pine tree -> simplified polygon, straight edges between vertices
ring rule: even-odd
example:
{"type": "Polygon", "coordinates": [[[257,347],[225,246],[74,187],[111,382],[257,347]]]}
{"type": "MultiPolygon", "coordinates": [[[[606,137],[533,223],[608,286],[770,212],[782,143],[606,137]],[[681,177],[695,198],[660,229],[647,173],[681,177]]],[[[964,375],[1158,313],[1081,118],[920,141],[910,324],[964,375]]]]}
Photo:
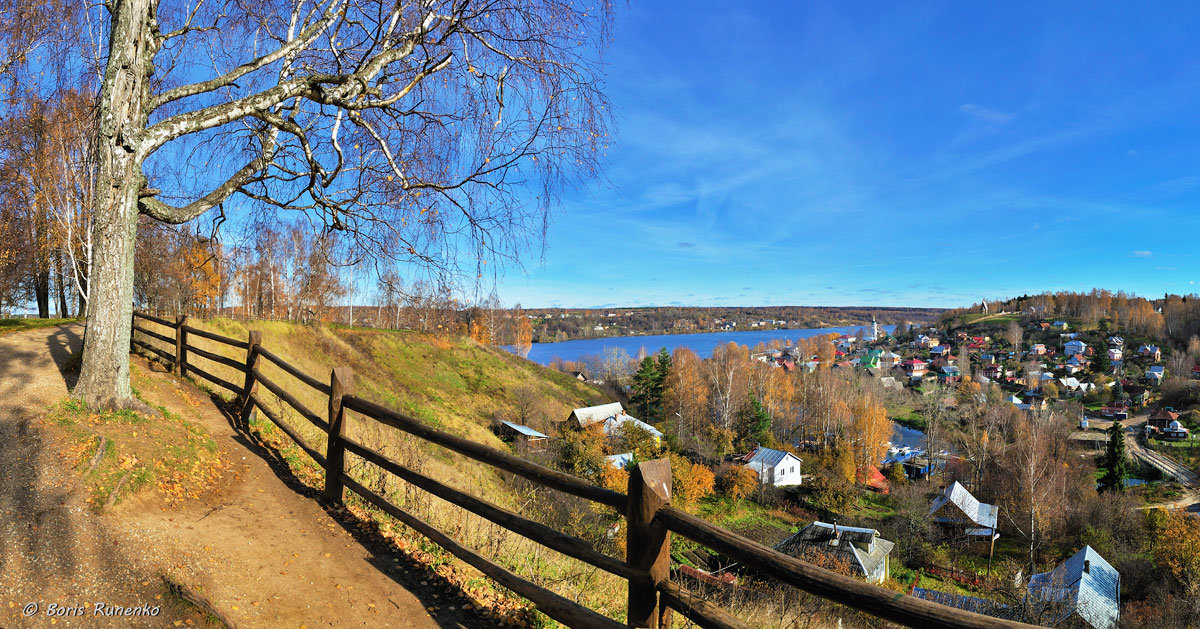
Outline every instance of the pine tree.
{"type": "Polygon", "coordinates": [[[634,376],[632,396],[631,402],[635,415],[644,420],[653,423],[662,419],[662,414],[664,390],[667,377],[670,371],[671,357],[664,347],[655,355],[644,357],[639,364],[638,370],[634,376]]]}
{"type": "Polygon", "coordinates": [[[1112,490],[1123,491],[1125,486],[1124,482],[1128,474],[1128,460],[1126,454],[1126,446],[1121,422],[1114,422],[1109,431],[1109,440],[1103,460],[1102,467],[1105,471],[1100,481],[1101,489],[1105,491],[1112,490]]]}

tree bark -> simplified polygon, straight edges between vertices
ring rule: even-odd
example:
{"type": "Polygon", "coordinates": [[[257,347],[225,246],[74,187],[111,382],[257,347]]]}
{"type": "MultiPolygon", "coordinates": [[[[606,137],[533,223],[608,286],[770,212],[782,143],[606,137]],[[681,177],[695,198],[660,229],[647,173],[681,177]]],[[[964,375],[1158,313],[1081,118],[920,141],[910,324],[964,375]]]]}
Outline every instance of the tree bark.
{"type": "Polygon", "coordinates": [[[33,278],[35,297],[38,309],[38,314],[39,318],[49,318],[50,314],[50,273],[48,267],[45,266],[38,255],[33,278]]]}
{"type": "Polygon", "coordinates": [[[137,406],[132,399],[129,380],[129,352],[133,309],[134,251],[138,218],[138,194],[144,183],[141,167],[144,157],[139,140],[147,124],[146,110],[157,26],[153,10],[155,0],[115,0],[109,3],[111,10],[110,52],[99,101],[98,120],[98,166],[94,190],[93,259],[91,272],[87,323],[80,376],[72,396],[97,408],[127,408],[137,406]]]}
{"type": "Polygon", "coordinates": [[[68,292],[67,283],[67,278],[63,268],[64,264],[61,254],[54,255],[55,265],[56,280],[58,291],[58,296],[59,316],[64,318],[70,316],[70,311],[67,296],[68,292]]]}

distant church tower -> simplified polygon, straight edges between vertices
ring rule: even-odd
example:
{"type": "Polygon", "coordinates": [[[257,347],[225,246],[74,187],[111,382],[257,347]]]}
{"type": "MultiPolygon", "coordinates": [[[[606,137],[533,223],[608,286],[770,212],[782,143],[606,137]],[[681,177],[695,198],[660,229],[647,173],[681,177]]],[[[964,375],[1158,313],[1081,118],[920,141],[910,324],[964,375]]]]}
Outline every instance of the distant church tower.
{"type": "Polygon", "coordinates": [[[983,301],[982,299],[982,303],[981,310],[982,308],[982,313],[987,313],[989,312],[989,308],[985,298],[983,301]]]}
{"type": "Polygon", "coordinates": [[[872,338],[879,341],[879,332],[877,323],[874,314],[872,316],[872,338]]]}

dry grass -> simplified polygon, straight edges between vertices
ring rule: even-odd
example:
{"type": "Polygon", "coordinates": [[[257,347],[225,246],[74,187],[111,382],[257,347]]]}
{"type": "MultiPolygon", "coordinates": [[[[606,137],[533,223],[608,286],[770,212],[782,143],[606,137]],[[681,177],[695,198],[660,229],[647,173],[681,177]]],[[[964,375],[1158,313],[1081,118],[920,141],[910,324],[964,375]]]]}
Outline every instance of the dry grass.
{"type": "MultiPolygon", "coordinates": [[[[549,434],[575,407],[608,401],[601,393],[576,379],[467,338],[434,336],[419,333],[274,322],[245,322],[217,319],[190,325],[243,340],[251,329],[263,332],[263,346],[303,372],[326,382],[333,367],[349,366],[354,372],[354,394],[401,412],[442,430],[503,451],[509,447],[489,430],[493,417],[515,418],[523,395],[534,394],[540,402],[531,424],[549,434]]],[[[523,577],[616,618],[624,617],[625,582],[550,550],[404,483],[352,455],[346,456],[350,474],[406,510],[523,577]]],[[[531,518],[564,528],[572,522],[597,520],[604,517],[581,504],[564,505],[551,491],[508,480],[494,469],[351,413],[348,417],[348,436],[427,476],[531,518]]],[[[398,546],[440,571],[458,571],[462,586],[487,605],[496,602],[491,588],[482,577],[427,541],[361,501],[350,498],[348,507],[379,522],[381,531],[395,539],[398,546]]],[[[251,428],[279,450],[298,478],[317,489],[324,485],[324,471],[261,415],[251,428]]],[[[257,368],[319,416],[326,416],[328,398],[260,357],[257,368]]],[[[260,385],[258,394],[318,451],[325,452],[325,434],[260,385]]],[[[236,370],[191,354],[188,362],[238,385],[245,376],[236,370]]],[[[242,361],[245,351],[192,335],[189,344],[242,361]]],[[[602,530],[592,530],[597,547],[616,555],[620,549],[605,547],[602,530]]],[[[229,400],[234,395],[193,375],[193,379],[229,400]]],[[[138,333],[139,338],[173,353],[173,348],[138,333]]],[[[155,332],[168,333],[159,325],[142,322],[155,332]]]]}

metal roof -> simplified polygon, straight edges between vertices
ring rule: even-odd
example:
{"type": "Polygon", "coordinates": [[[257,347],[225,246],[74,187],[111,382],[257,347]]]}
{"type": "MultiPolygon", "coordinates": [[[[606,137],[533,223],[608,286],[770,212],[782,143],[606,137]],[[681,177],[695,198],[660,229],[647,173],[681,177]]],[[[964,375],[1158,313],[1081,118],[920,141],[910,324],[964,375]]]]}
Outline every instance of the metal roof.
{"type": "Polygon", "coordinates": [[[927,589],[919,587],[914,587],[911,592],[912,596],[947,606],[996,617],[1006,618],[1012,615],[1007,605],[983,598],[963,595],[955,593],[927,589]]]}
{"type": "Polygon", "coordinates": [[[948,503],[952,503],[976,525],[981,527],[996,528],[998,510],[995,505],[980,502],[965,488],[959,482],[955,481],[940,495],[933,501],[929,514],[933,515],[948,503]]]}
{"type": "MultiPolygon", "coordinates": [[[[773,468],[786,458],[790,453],[783,451],[762,447],[760,446],[748,455],[746,459],[746,465],[753,467],[760,470],[767,468],[773,468]]],[[[792,455],[795,458],[799,458],[792,455]]]]}
{"type": "Polygon", "coordinates": [[[615,402],[607,404],[573,409],[572,413],[576,418],[580,426],[583,427],[605,420],[621,413],[623,407],[620,402],[615,402]]]}
{"type": "Polygon", "coordinates": [[[523,435],[534,438],[548,438],[547,436],[529,427],[502,420],[501,423],[507,426],[517,432],[523,435]]]}
{"type": "Polygon", "coordinates": [[[1116,626],[1119,615],[1119,600],[1120,574],[1090,546],[1085,546],[1082,550],[1050,572],[1035,574],[1030,579],[1028,591],[1031,598],[1046,605],[1062,605],[1063,609],[1056,614],[1058,622],[1076,613],[1094,629],[1111,629],[1116,626]]]}
{"type": "Polygon", "coordinates": [[[613,437],[621,426],[627,423],[631,423],[645,430],[655,437],[662,439],[663,433],[651,425],[633,417],[633,416],[626,414],[609,417],[605,420],[604,427],[605,434],[613,437]]]}

